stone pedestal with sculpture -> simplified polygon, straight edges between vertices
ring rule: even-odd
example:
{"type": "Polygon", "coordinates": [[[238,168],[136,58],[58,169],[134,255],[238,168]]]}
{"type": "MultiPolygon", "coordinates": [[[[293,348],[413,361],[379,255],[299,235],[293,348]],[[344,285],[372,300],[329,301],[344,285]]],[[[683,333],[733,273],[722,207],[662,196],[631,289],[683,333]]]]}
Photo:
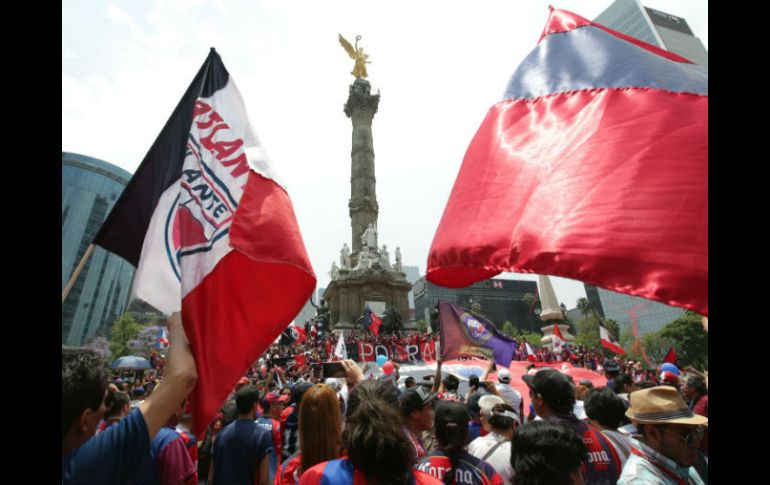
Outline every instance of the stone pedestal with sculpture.
{"type": "Polygon", "coordinates": [[[548,276],[542,275],[538,275],[538,286],[542,309],[539,317],[545,324],[541,329],[544,335],[541,340],[542,345],[549,349],[553,350],[553,337],[554,327],[558,325],[563,339],[567,344],[574,345],[575,338],[570,332],[570,326],[564,323],[565,309],[560,306],[554,292],[552,285],[548,276]]]}

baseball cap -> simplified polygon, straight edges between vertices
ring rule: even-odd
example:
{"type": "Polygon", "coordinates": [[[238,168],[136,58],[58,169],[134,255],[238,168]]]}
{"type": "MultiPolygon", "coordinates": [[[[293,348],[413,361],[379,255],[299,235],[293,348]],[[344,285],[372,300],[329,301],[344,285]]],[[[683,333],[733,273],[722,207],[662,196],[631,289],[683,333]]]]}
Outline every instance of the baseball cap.
{"type": "Polygon", "coordinates": [[[270,406],[272,406],[277,403],[288,403],[290,399],[288,395],[283,395],[273,392],[267,394],[266,398],[270,406]]]}
{"type": "Polygon", "coordinates": [[[619,372],[619,368],[618,364],[615,360],[609,359],[608,359],[603,363],[603,367],[606,372],[619,372]]]}
{"type": "Polygon", "coordinates": [[[404,392],[400,398],[399,403],[401,408],[402,414],[407,415],[435,399],[438,395],[427,390],[422,386],[414,386],[416,387],[409,388],[404,392]]]}
{"type": "Polygon", "coordinates": [[[503,368],[498,371],[497,377],[499,382],[506,384],[510,383],[511,377],[510,371],[507,369],[503,368]]]}
{"type": "Polygon", "coordinates": [[[485,416],[489,417],[492,413],[492,409],[495,405],[505,403],[505,401],[500,397],[496,395],[489,394],[487,395],[481,396],[478,402],[479,409],[479,413],[485,416]]]}
{"type": "Polygon", "coordinates": [[[470,417],[466,408],[465,405],[455,401],[440,401],[434,410],[434,421],[437,429],[442,428],[449,423],[456,423],[462,427],[467,428],[470,417]]]}
{"type": "Polygon", "coordinates": [[[543,397],[546,403],[553,405],[566,404],[574,402],[574,387],[564,374],[550,367],[542,367],[534,376],[528,375],[521,377],[527,385],[543,397]]]}

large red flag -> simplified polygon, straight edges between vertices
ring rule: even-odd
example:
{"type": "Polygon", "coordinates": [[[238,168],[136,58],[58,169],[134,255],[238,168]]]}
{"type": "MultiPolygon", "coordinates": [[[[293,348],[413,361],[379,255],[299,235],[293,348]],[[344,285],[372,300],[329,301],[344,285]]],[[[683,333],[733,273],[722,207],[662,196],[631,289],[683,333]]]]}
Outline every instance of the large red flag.
{"type": "Polygon", "coordinates": [[[239,379],[301,309],[315,287],[316,280],[305,249],[289,196],[264,154],[251,127],[239,92],[217,53],[213,50],[109,215],[94,242],[137,265],[133,293],[167,315],[180,310],[196,363],[198,380],[190,399],[196,435],[204,430],[239,379]]]}
{"type": "Polygon", "coordinates": [[[469,146],[431,246],[427,264],[427,279],[445,287],[463,287],[505,271],[558,275],[708,314],[708,70],[676,55],[611,30],[564,10],[552,10],[540,42],[514,73],[504,99],[492,107],[469,146]]]}
{"type": "Polygon", "coordinates": [[[670,347],[665,357],[663,362],[665,363],[669,363],[676,364],[678,357],[673,347],[670,347]]]}

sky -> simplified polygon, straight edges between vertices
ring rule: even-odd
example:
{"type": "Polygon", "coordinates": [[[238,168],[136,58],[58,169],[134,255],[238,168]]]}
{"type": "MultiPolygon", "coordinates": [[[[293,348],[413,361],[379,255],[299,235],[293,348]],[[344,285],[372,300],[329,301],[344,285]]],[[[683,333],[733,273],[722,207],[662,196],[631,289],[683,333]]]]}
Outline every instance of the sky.
{"type": "MultiPolygon", "coordinates": [[[[372,1],[212,0],[66,0],[62,5],[62,150],[98,158],[134,173],[211,49],[215,47],[240,91],[253,128],[290,195],[319,287],[327,287],[332,260],[339,264],[339,250],[352,239],[349,219],[351,123],[344,113],[353,63],[336,40],[339,33],[353,43],[357,34],[372,63],[366,66],[373,92],[380,91],[380,105],[372,123],[379,218],[378,243],[387,245],[392,258],[396,247],[400,247],[404,265],[417,266],[424,276],[429,248],[468,145],[490,107],[500,100],[515,68],[535,46],[547,18],[549,4],[593,20],[612,0],[402,1],[376,2],[372,1]]],[[[642,5],[684,18],[708,50],[708,4],[706,0],[648,0],[642,5]]],[[[572,309],[585,292],[581,282],[555,277],[551,279],[558,299],[572,309]]],[[[505,273],[500,277],[536,280],[537,276],[505,273]]]]}

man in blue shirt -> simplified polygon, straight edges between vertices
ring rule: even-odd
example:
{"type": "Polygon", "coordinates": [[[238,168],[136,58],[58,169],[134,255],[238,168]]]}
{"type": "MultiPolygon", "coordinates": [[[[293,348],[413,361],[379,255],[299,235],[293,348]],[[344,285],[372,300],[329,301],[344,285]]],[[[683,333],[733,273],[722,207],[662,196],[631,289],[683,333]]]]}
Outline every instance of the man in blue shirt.
{"type": "Polygon", "coordinates": [[[131,411],[127,417],[94,437],[97,425],[105,411],[104,399],[106,395],[107,372],[101,359],[93,352],[86,349],[62,350],[62,484],[98,483],[122,484],[133,480],[143,461],[150,453],[150,443],[178,406],[192,390],[197,380],[197,371],[179,313],[175,313],[168,322],[169,336],[168,360],[163,381],[141,405],[131,411]]]}
{"type": "Polygon", "coordinates": [[[268,456],[272,450],[272,438],[271,433],[261,428],[255,421],[259,396],[259,391],[254,385],[246,385],[237,391],[235,396],[238,413],[238,418],[220,431],[213,444],[212,463],[209,475],[209,483],[214,485],[223,484],[250,484],[257,483],[257,477],[259,485],[270,485],[268,456]]]}

